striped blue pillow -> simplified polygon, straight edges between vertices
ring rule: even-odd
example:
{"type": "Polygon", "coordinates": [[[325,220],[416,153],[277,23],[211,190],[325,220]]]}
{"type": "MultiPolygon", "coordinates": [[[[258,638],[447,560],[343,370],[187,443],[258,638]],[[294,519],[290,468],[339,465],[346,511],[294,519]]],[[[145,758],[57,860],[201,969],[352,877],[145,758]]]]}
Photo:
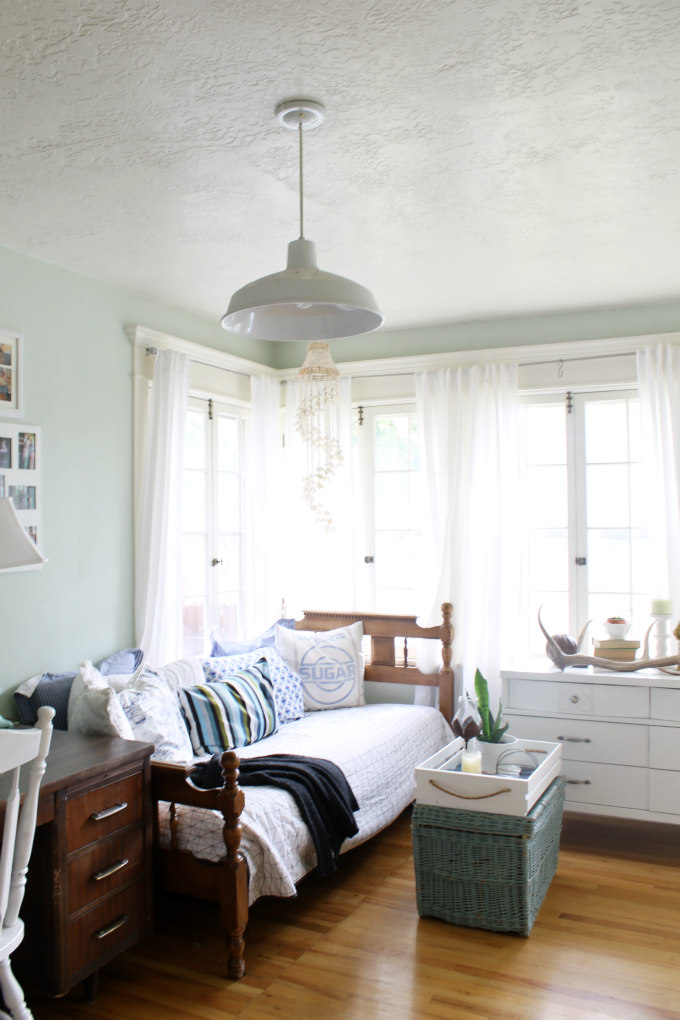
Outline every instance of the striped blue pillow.
{"type": "Polygon", "coordinates": [[[249,666],[220,681],[178,689],[180,705],[195,755],[214,754],[227,749],[242,747],[264,738],[278,729],[278,720],[273,688],[266,660],[262,659],[258,663],[249,666]]]}

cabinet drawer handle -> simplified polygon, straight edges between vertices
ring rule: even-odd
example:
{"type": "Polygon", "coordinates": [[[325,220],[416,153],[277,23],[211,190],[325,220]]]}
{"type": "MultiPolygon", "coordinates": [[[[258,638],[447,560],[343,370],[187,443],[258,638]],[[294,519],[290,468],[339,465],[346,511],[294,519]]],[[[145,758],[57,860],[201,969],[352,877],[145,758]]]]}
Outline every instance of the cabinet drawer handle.
{"type": "Polygon", "coordinates": [[[570,697],[570,702],[574,704],[577,704],[580,700],[578,695],[574,694],[570,697]]]}
{"type": "Polygon", "coordinates": [[[96,821],[103,820],[122,811],[128,807],[127,802],[121,802],[101,810],[90,815],[91,821],[96,821]]]}
{"type": "Polygon", "coordinates": [[[591,781],[586,779],[587,780],[566,779],[567,784],[576,785],[591,785],[591,781]]]}
{"type": "Polygon", "coordinates": [[[558,741],[567,742],[581,742],[586,744],[591,742],[591,738],[585,738],[569,736],[558,736],[557,739],[558,741]]]}
{"type": "Polygon", "coordinates": [[[129,920],[129,915],[123,914],[109,924],[94,932],[94,937],[99,940],[103,939],[116,931],[126,924],[129,920]]]}
{"type": "Polygon", "coordinates": [[[94,881],[99,881],[107,878],[119,871],[129,864],[129,859],[122,858],[103,869],[95,872],[91,875],[94,881]]]}

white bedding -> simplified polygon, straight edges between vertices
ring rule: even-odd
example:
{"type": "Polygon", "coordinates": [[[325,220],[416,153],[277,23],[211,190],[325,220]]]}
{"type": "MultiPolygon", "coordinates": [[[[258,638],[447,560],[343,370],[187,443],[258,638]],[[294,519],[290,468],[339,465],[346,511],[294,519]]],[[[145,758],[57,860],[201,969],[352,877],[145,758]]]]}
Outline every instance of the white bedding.
{"type": "MultiPolygon", "coordinates": [[[[311,713],[304,718],[284,725],[277,733],[239,751],[243,759],[267,754],[292,753],[333,760],[344,771],[361,809],[355,814],[359,832],[343,844],[342,853],[365,841],[392,822],[415,797],[414,768],[453,738],[451,730],[439,711],[425,706],[383,704],[311,713]]],[[[275,788],[245,787],[246,808],[241,816],[242,836],[241,849],[249,868],[249,903],[264,895],[294,896],[296,883],[317,864],[313,842],[291,795],[275,788]]],[[[224,855],[220,813],[178,806],[179,847],[204,860],[219,861],[224,855]]],[[[160,814],[160,845],[169,846],[168,812],[165,805],[160,814]]]]}

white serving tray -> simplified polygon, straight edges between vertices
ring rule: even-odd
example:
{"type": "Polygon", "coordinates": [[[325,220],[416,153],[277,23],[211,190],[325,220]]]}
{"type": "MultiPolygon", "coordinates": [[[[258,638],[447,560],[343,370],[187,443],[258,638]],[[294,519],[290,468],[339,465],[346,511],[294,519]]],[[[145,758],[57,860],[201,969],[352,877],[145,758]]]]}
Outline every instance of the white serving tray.
{"type": "Polygon", "coordinates": [[[537,767],[527,778],[459,772],[461,753],[465,746],[463,738],[458,737],[415,768],[416,790],[416,802],[423,804],[469,811],[474,810],[522,817],[527,815],[536,802],[561,771],[562,744],[519,738],[513,748],[531,751],[539,761],[537,767]]]}

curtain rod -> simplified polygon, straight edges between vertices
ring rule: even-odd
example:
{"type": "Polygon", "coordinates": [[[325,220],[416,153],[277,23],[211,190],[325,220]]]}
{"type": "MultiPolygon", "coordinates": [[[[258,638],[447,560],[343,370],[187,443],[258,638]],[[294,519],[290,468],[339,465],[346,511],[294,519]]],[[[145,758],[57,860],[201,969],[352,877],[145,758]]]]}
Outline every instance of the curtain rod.
{"type": "MultiPolygon", "coordinates": [[[[191,363],[219,371],[224,371],[251,379],[252,373],[230,367],[225,368],[203,360],[198,359],[190,355],[187,355],[191,363]]],[[[158,353],[158,348],[151,346],[145,346],[145,354],[148,356],[156,356],[158,353]]]]}
{"type": "Polygon", "coordinates": [[[635,357],[636,351],[627,351],[618,353],[608,353],[589,355],[578,355],[571,357],[557,358],[539,361],[519,362],[517,366],[521,368],[556,364],[560,366],[566,363],[595,360],[600,360],[614,358],[620,358],[635,357]]]}

